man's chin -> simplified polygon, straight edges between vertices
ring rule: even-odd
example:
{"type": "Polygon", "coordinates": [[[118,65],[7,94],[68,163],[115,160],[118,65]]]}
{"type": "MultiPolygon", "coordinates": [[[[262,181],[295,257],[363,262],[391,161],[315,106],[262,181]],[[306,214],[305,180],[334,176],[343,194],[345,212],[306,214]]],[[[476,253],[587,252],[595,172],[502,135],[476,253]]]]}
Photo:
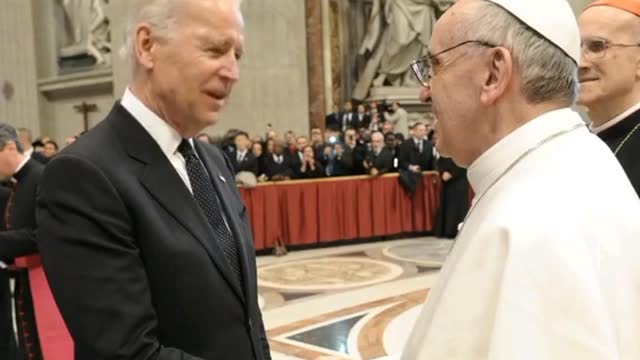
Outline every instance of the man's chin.
{"type": "Polygon", "coordinates": [[[589,94],[584,94],[586,95],[580,95],[577,100],[576,104],[586,108],[588,108],[597,102],[598,98],[589,94]]]}

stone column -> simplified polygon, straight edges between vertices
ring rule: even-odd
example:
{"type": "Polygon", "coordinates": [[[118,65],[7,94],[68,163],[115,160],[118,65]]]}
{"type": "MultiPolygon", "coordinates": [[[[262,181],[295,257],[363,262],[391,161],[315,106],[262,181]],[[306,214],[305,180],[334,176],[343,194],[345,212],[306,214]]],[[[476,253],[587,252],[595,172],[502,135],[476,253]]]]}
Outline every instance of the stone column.
{"type": "Polygon", "coordinates": [[[309,97],[309,128],[318,127],[324,129],[325,105],[324,73],[323,64],[324,59],[323,28],[323,7],[320,1],[314,0],[306,0],[306,7],[307,48],[308,77],[309,97]]]}

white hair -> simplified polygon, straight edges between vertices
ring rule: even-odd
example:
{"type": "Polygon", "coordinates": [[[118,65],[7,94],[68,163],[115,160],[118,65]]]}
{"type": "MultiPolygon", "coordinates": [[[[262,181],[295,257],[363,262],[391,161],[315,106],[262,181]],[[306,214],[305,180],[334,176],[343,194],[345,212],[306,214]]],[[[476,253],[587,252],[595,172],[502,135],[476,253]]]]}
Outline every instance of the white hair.
{"type": "MultiPolygon", "coordinates": [[[[177,22],[177,14],[178,6],[185,2],[185,0],[135,0],[135,3],[126,23],[124,34],[124,40],[123,45],[120,51],[120,55],[125,59],[129,59],[135,64],[134,58],[135,56],[134,45],[135,32],[136,26],[141,23],[145,23],[149,24],[155,35],[165,38],[170,38],[176,28],[177,22]]],[[[232,0],[235,6],[239,7],[242,0],[232,0]]]]}
{"type": "Polygon", "coordinates": [[[134,45],[135,29],[138,24],[143,23],[148,23],[156,35],[169,38],[175,29],[177,21],[176,6],[179,0],[136,0],[134,6],[127,20],[125,28],[123,46],[120,53],[122,57],[131,60],[135,57],[134,45]]]}
{"type": "Polygon", "coordinates": [[[379,139],[384,141],[384,136],[381,132],[377,131],[373,133],[372,132],[371,139],[372,141],[375,138],[379,138],[379,139]]]}
{"type": "Polygon", "coordinates": [[[578,66],[571,57],[550,41],[539,34],[501,7],[489,1],[475,2],[476,7],[469,12],[466,25],[463,34],[469,39],[483,41],[508,48],[521,70],[522,82],[522,91],[529,102],[535,104],[551,101],[563,100],[573,104],[577,100],[579,86],[578,75],[578,66]]]}

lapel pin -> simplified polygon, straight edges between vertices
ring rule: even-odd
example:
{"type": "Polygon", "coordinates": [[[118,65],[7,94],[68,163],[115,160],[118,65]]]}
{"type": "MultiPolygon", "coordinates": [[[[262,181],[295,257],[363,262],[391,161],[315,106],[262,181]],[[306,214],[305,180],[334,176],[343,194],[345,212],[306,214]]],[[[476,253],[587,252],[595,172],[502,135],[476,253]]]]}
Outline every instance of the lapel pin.
{"type": "Polygon", "coordinates": [[[226,183],[226,180],[223,176],[219,175],[220,180],[221,180],[226,183]]]}

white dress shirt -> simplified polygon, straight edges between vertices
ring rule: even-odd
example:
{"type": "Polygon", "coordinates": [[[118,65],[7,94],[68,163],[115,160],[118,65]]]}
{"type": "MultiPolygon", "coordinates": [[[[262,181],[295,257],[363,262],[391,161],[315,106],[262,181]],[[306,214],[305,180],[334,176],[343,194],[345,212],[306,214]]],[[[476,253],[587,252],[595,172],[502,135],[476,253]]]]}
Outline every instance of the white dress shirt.
{"type": "MultiPolygon", "coordinates": [[[[186,167],[186,163],[184,158],[177,149],[183,139],[179,133],[153,112],[145,105],[127,88],[121,100],[121,105],[137,120],[156,142],[159,146],[179,175],[190,192],[193,193],[186,167]]],[[[223,210],[222,215],[226,226],[231,231],[226,215],[223,210]]],[[[193,147],[193,139],[188,139],[192,147],[193,147]]],[[[198,155],[194,148],[194,153],[197,157],[198,155]]],[[[204,170],[208,173],[208,170],[203,166],[204,170]]],[[[222,176],[218,177],[226,182],[222,176]]],[[[221,202],[219,196],[217,201],[221,202]]],[[[172,191],[168,188],[167,191],[172,191]]]]}
{"type": "MultiPolygon", "coordinates": [[[[143,127],[157,143],[189,190],[193,193],[186,168],[186,163],[184,157],[176,150],[183,139],[179,133],[144,104],[127,88],[121,100],[121,104],[143,127]]],[[[193,147],[193,140],[189,139],[189,140],[193,147]]]]}

